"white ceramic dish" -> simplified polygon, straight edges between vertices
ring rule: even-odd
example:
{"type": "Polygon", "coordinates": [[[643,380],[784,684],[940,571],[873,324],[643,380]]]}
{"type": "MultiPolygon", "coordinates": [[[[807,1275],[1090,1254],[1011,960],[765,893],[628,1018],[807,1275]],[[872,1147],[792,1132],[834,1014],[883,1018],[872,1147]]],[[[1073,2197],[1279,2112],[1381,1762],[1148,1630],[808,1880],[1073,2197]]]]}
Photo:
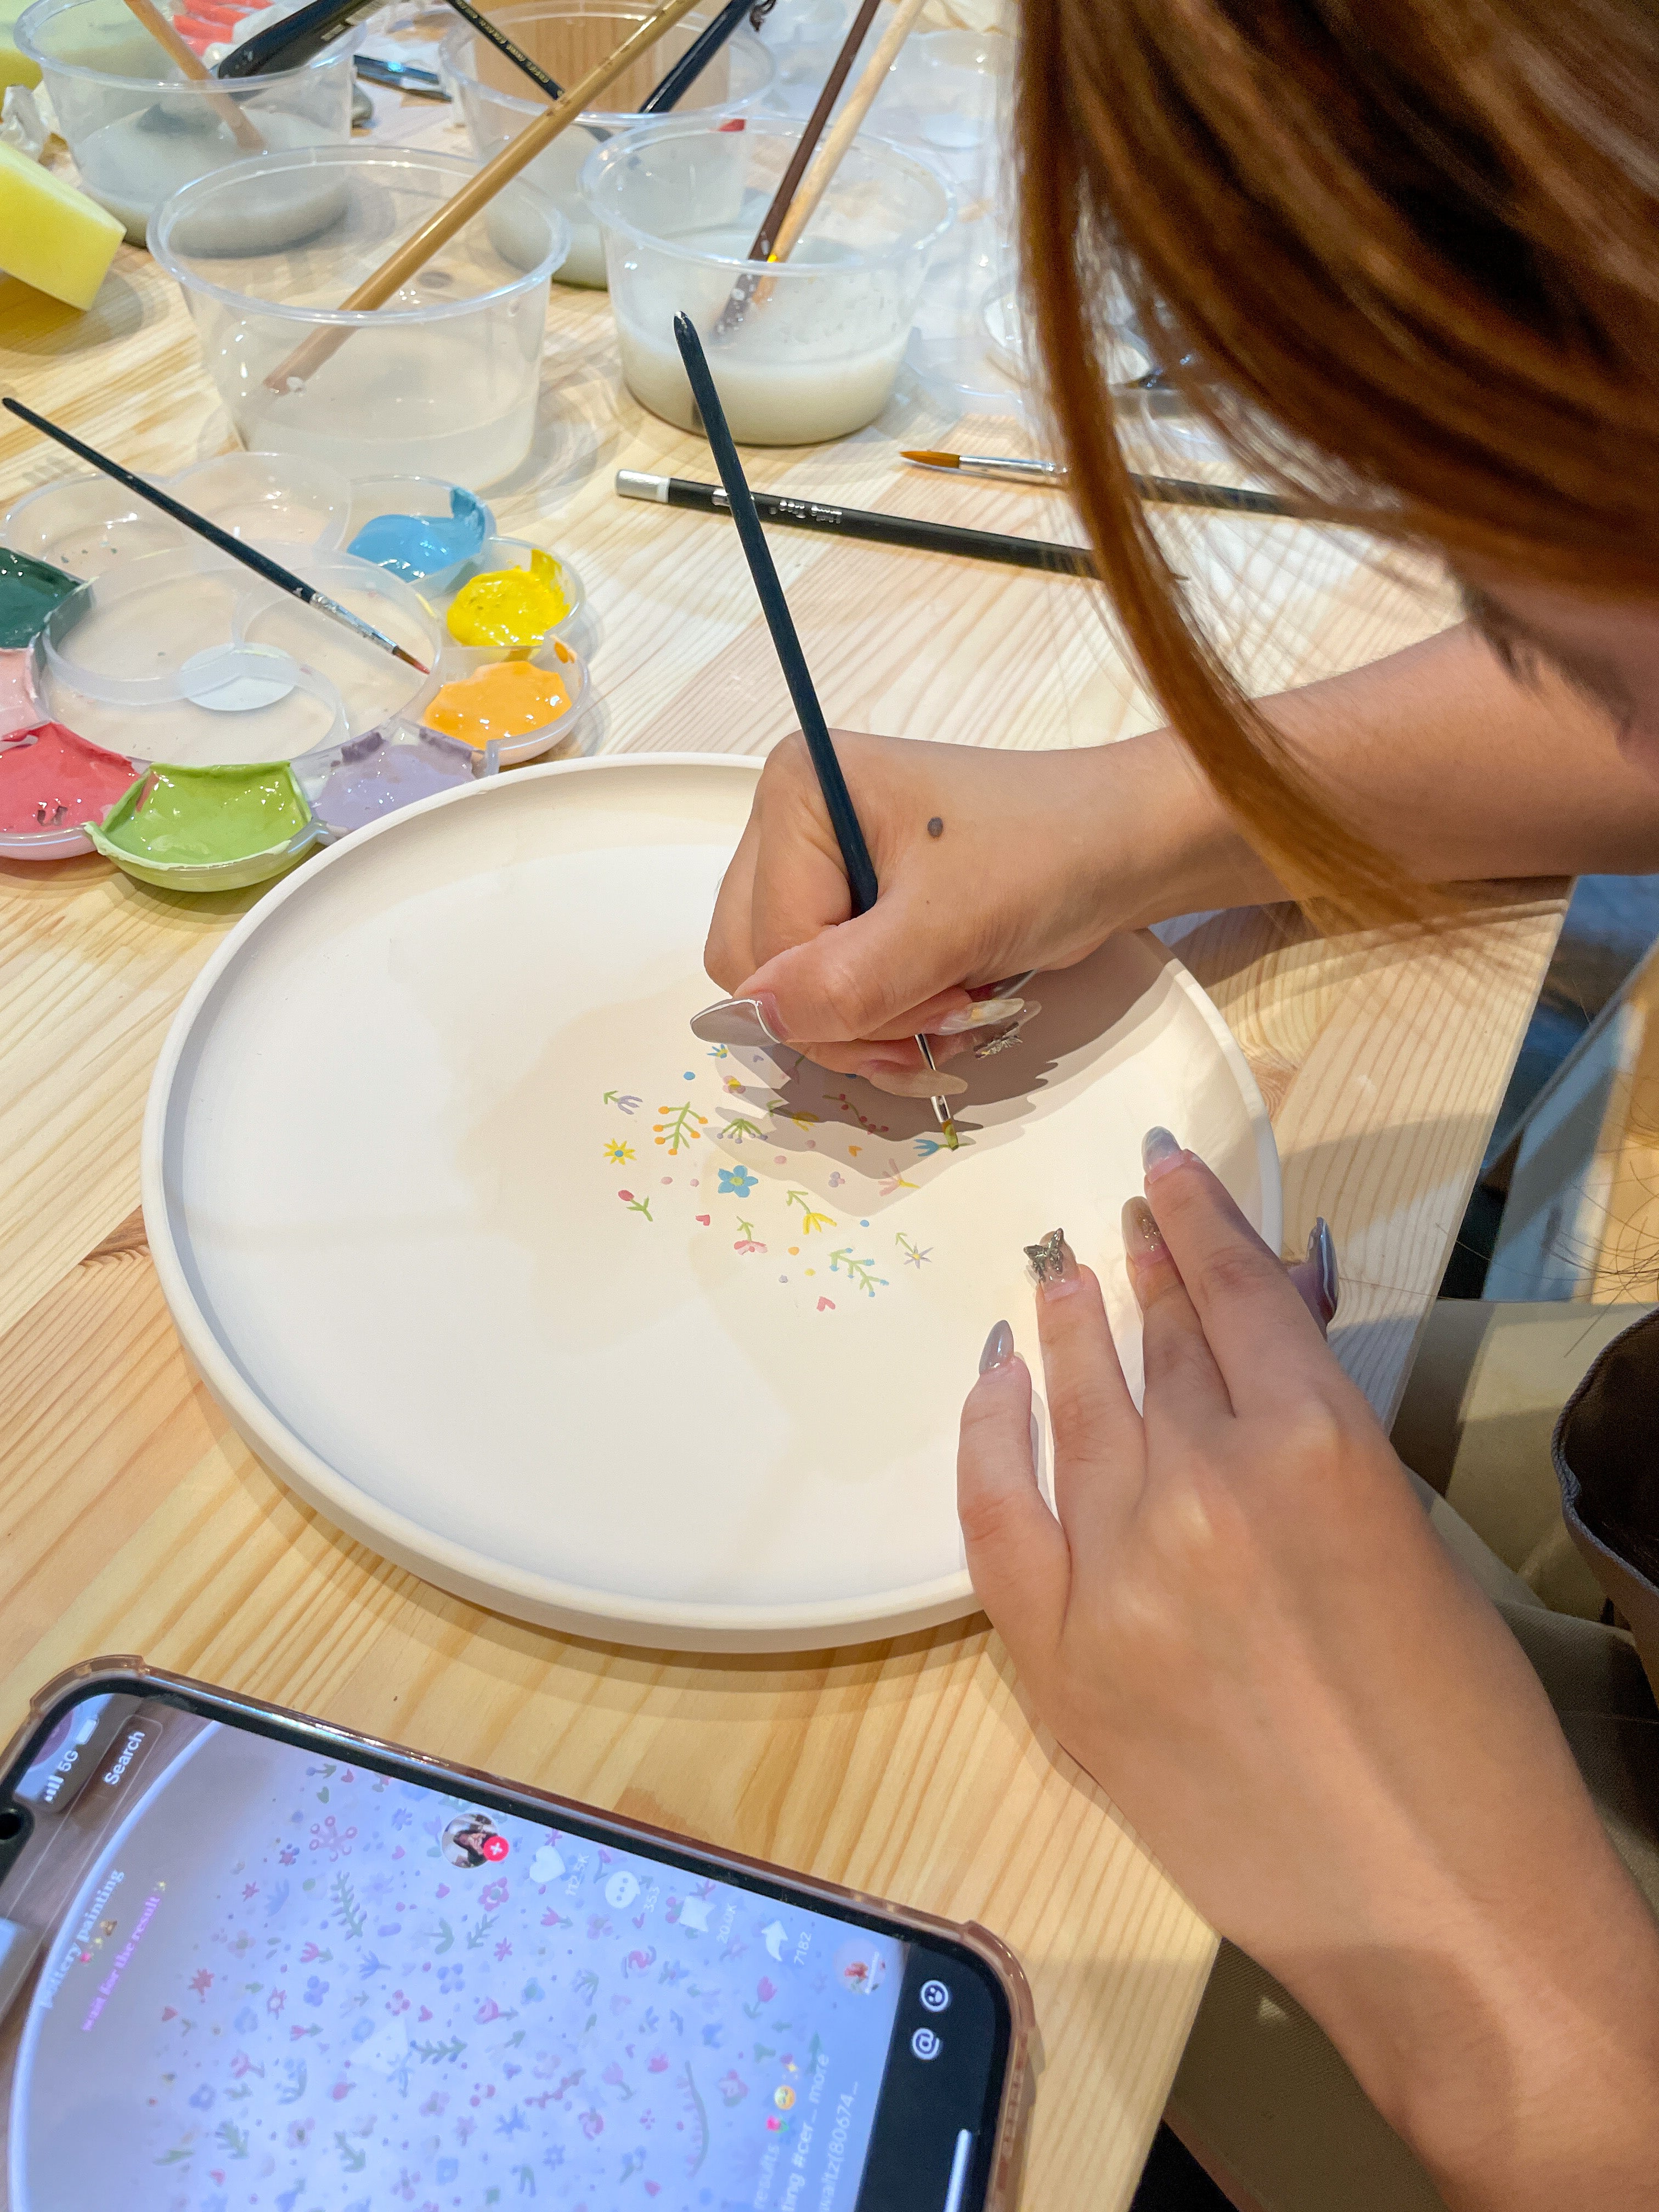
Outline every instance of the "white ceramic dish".
{"type": "Polygon", "coordinates": [[[143,1190],[150,1247],[185,1346],[253,1449],[340,1528],[452,1592],[555,1627],[661,1648],[779,1650],[844,1644],[957,1617],[973,1608],[953,1506],[957,1416],[987,1329],[1002,1314],[1034,1349],[1022,1247],[1059,1223],[1102,1270],[1132,1369],[1139,1353],[1116,1225],[1147,1125],[1162,1121],[1206,1154],[1271,1243],[1281,1234],[1278,1164],[1261,1098],[1220,1018],[1174,957],[1147,936],[1125,939],[1041,988],[1046,1009],[1019,1049],[975,1062],[961,1115],[971,1139],[954,1156],[933,1146],[929,1110],[807,1069],[777,1096],[747,1066],[691,1038],[686,1018],[712,995],[700,962],[710,901],[748,812],[758,762],[641,757],[557,763],[437,796],[336,846],[270,893],[228,936],[186,999],[160,1058],[143,1131],[143,1190]]]}

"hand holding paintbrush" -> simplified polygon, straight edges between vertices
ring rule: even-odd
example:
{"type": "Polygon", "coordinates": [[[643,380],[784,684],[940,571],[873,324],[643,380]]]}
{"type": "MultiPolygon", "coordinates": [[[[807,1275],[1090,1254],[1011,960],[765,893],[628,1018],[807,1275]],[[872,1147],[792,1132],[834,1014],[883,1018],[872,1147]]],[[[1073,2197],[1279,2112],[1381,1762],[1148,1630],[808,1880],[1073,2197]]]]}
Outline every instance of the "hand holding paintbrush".
{"type": "MultiPolygon", "coordinates": [[[[681,313],[674,319],[675,337],[726,492],[761,605],[796,710],[844,866],[854,916],[867,913],[876,902],[878,888],[876,874],[823,712],[701,342],[689,317],[681,313]]],[[[945,1077],[930,1101],[945,1144],[954,1151],[960,1141],[944,1093],[963,1087],[958,1079],[945,1077]]],[[[915,1039],[929,1071],[935,1073],[933,1055],[924,1036],[915,1039]]]]}

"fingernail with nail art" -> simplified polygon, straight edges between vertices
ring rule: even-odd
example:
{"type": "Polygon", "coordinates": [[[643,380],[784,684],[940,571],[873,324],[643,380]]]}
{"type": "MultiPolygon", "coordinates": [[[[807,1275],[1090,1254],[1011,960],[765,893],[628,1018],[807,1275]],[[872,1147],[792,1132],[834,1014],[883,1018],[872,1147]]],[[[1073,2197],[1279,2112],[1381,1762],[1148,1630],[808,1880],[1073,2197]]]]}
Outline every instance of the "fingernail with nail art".
{"type": "Polygon", "coordinates": [[[966,1007],[943,1018],[933,1026],[933,1035],[953,1036],[994,1028],[1013,1018],[1022,1012],[1025,1002],[1018,997],[1000,997],[972,1002],[966,1007]]]}
{"type": "Polygon", "coordinates": [[[1316,1290],[1322,1319],[1328,1323],[1337,1312],[1340,1292],[1339,1268],[1334,1237],[1325,1218],[1318,1217],[1308,1241],[1307,1259],[1315,1271],[1316,1290]]]}
{"type": "Polygon", "coordinates": [[[982,1042],[975,1043],[972,1048],[975,1058],[985,1059],[1017,1046],[1021,1041],[1021,1032],[1025,1025],[1042,1012],[1041,1003],[1026,1000],[1019,1014],[982,1042]]]}
{"type": "Polygon", "coordinates": [[[1143,1137],[1141,1148],[1144,1175],[1147,1180],[1153,1180],[1184,1158],[1182,1148],[1172,1133],[1164,1127],[1154,1125],[1143,1137]]]}
{"type": "Polygon", "coordinates": [[[1056,1228],[1032,1245],[1024,1248],[1033,1280],[1038,1288],[1052,1295],[1074,1288],[1079,1279],[1076,1261],[1061,1229],[1056,1228]]]}
{"type": "Polygon", "coordinates": [[[1011,1324],[1006,1320],[1001,1320],[994,1325],[988,1336],[979,1360],[979,1372],[982,1375],[1007,1364],[1013,1355],[1014,1341],[1011,1324]]]}
{"type": "Polygon", "coordinates": [[[1164,1241],[1155,1218],[1145,1199],[1137,1195],[1127,1200],[1122,1209],[1121,1230],[1126,1255],[1131,1261],[1147,1259],[1165,1251],[1164,1241]]]}

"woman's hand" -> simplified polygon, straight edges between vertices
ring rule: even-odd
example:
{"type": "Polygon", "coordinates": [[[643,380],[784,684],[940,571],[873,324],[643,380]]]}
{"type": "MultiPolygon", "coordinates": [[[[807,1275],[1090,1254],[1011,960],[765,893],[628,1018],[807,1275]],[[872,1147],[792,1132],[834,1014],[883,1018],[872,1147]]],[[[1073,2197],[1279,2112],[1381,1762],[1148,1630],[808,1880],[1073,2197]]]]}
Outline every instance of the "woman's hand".
{"type": "Polygon", "coordinates": [[[1601,2208],[1650,2202],[1659,2126],[1659,1934],[1604,1836],[1539,1683],[1499,1617],[1445,1553],[1366,1401],[1338,1367],[1298,1291],[1200,1162],[1152,1132],[1145,1200],[1126,1208],[1126,1241],[1145,1327],[1145,1414],[1127,1395],[1094,1276],[1074,1264],[1037,1291],[1037,1316],[1055,1444],[1056,1519],[1036,1487],[1030,1442],[1030,1374],[995,1330],[963,1415],[958,1492],[973,1581],[1038,1711],[1066,1749],[1101,1783],[1200,1911],[1281,1979],[1329,2032],[1385,2116],[1413,2142],[1454,2206],[1558,2207],[1586,2187],[1601,2208]]]}
{"type": "Polygon", "coordinates": [[[1086,750],[1020,753],[836,732],[835,742],[881,887],[871,913],[852,920],[848,886],[803,739],[787,739],[768,757],[744,834],[722,885],[704,956],[709,975],[732,994],[763,1000],[769,1029],[836,1072],[861,1073],[889,1090],[912,1090],[922,1060],[912,1040],[920,1030],[939,1037],[939,1059],[971,1044],[969,988],[1081,960],[1114,931],[1199,906],[1273,894],[1271,881],[1227,826],[1213,799],[1167,732],[1086,750]]]}

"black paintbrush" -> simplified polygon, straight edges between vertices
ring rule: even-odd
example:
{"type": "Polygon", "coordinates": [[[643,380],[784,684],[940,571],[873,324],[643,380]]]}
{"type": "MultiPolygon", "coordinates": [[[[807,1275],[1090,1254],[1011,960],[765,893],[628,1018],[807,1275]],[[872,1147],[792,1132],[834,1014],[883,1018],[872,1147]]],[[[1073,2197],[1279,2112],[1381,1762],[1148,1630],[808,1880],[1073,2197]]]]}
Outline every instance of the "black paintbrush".
{"type": "Polygon", "coordinates": [[[665,74],[639,108],[641,115],[664,113],[672,109],[751,10],[752,0],[729,0],[729,3],[699,35],[681,58],[665,74]]]}
{"type": "MultiPolygon", "coordinates": [[[[223,58],[216,73],[222,78],[255,75],[274,69],[287,70],[301,66],[318,52],[355,16],[367,12],[379,0],[311,0],[311,3],[254,35],[223,58]]],[[[447,3],[528,77],[552,101],[561,97],[562,88],[469,0],[447,0],[447,3]]]]}
{"type": "Polygon", "coordinates": [[[2,403],[7,410],[136,495],[157,507],[169,517],[284,592],[337,620],[360,635],[379,646],[424,676],[430,672],[409,652],[360,617],[256,549],[242,542],[11,397],[6,396],[2,403]]]}
{"type": "MultiPolygon", "coordinates": [[[[805,740],[847,874],[854,916],[866,913],[876,902],[878,881],[867,848],[700,338],[690,318],[682,313],[674,318],[675,337],[750,571],[755,587],[805,740]]],[[[955,1150],[959,1140],[945,1097],[935,1095],[931,1103],[945,1144],[955,1150]]],[[[924,1037],[915,1039],[930,1071],[935,1065],[924,1037]]]]}

